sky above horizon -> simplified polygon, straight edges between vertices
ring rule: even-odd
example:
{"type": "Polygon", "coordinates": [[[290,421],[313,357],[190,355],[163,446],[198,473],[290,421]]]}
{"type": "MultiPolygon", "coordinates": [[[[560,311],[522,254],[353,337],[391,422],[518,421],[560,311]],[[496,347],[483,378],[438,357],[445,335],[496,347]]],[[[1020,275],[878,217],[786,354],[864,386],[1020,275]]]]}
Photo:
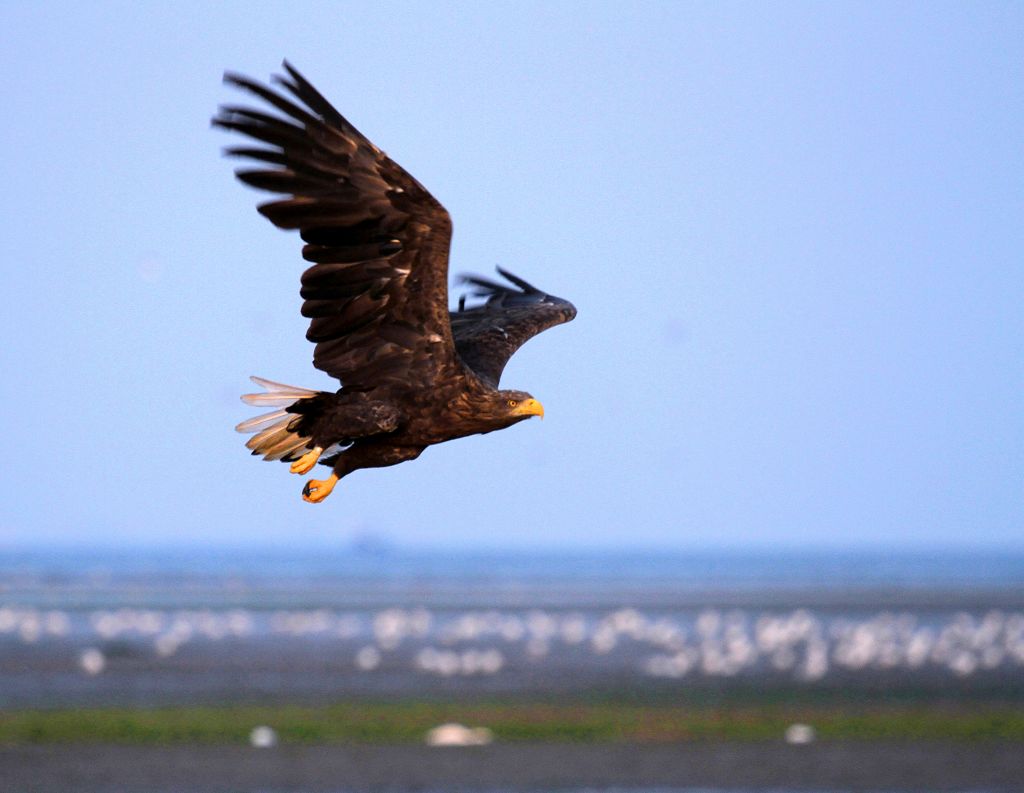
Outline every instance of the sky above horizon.
{"type": "Polygon", "coordinates": [[[7,453],[0,485],[0,544],[322,543],[376,533],[404,546],[537,547],[1023,546],[1024,535],[1024,6],[1012,3],[422,3],[225,3],[210,4],[44,3],[0,5],[4,167],[2,388],[7,453]],[[528,343],[507,367],[502,386],[527,389],[545,404],[546,419],[428,449],[418,461],[346,477],[321,506],[301,502],[302,478],[249,456],[233,426],[254,412],[238,400],[252,374],[302,386],[333,388],[313,366],[297,293],[302,264],[298,236],[277,231],[253,209],[262,195],[239,184],[219,151],[232,140],[208,125],[217,104],[242,98],[220,82],[225,68],[266,80],[286,56],[352,121],[437,196],[454,217],[451,274],[504,267],[577,305],[579,318],[528,343]]]}

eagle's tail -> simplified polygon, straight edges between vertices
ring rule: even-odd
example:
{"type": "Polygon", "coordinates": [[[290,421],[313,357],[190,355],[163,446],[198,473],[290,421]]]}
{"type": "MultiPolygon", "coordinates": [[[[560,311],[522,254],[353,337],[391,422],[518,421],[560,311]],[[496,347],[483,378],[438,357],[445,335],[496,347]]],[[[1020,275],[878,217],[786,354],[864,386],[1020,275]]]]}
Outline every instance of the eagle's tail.
{"type": "Polygon", "coordinates": [[[287,407],[300,400],[318,396],[319,391],[283,384],[253,376],[251,380],[263,388],[264,392],[244,395],[240,398],[248,404],[256,406],[272,406],[279,409],[249,419],[238,424],[236,430],[243,433],[257,433],[245,443],[254,455],[263,455],[264,459],[270,461],[280,460],[290,461],[302,455],[312,438],[303,436],[295,430],[303,417],[287,411],[287,407]]]}

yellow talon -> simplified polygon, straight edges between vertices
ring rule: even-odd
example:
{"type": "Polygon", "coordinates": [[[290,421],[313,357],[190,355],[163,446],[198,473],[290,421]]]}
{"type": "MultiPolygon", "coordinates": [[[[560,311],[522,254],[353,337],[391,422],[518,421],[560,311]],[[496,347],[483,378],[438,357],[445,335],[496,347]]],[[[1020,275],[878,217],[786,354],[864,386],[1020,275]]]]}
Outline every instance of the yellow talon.
{"type": "Polygon", "coordinates": [[[314,448],[292,463],[290,467],[290,472],[294,474],[306,474],[314,467],[323,451],[322,447],[314,447],[314,448]]]}
{"type": "Polygon", "coordinates": [[[309,503],[318,503],[322,501],[331,493],[339,478],[337,475],[332,473],[326,480],[317,480],[313,479],[308,481],[302,491],[303,500],[309,503]]]}

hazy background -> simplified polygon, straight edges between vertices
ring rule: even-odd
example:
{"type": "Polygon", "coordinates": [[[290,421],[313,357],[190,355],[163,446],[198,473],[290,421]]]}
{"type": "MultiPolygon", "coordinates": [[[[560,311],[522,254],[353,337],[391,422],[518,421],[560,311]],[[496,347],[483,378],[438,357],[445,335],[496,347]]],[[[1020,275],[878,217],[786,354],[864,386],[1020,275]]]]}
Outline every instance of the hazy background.
{"type": "Polygon", "coordinates": [[[1016,3],[822,4],[376,4],[2,4],[0,64],[4,312],[0,315],[4,458],[0,489],[0,543],[331,543],[374,531],[406,546],[615,547],[1021,545],[1024,483],[1024,276],[1024,10],[1016,3]],[[298,309],[299,239],[276,230],[253,210],[260,195],[239,185],[218,152],[231,138],[208,127],[217,103],[240,99],[219,81],[227,68],[265,79],[286,56],[365,133],[428,187],[455,218],[452,273],[504,266],[578,306],[579,318],[529,343],[506,370],[504,384],[529,390],[545,404],[548,419],[430,449],[415,463],[352,475],[319,507],[300,501],[301,478],[249,457],[232,426],[253,412],[237,400],[251,373],[303,386],[333,387],[312,361],[298,309]]]}

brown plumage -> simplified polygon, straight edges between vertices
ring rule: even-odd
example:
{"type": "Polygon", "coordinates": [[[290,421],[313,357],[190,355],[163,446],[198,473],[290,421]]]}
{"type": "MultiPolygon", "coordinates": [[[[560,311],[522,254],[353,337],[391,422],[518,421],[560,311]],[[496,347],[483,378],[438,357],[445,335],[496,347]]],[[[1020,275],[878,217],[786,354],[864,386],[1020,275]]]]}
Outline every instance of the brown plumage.
{"type": "Polygon", "coordinates": [[[302,492],[306,501],[321,501],[339,478],[360,468],[388,466],[417,457],[427,446],[459,437],[501,429],[543,411],[539,403],[524,391],[497,390],[501,373],[512,354],[533,335],[575,317],[576,308],[499,269],[513,287],[476,277],[465,277],[475,296],[487,298],[482,305],[448,312],[447,274],[452,225],[447,211],[424,187],[356,130],[317,90],[286,62],[286,75],[273,78],[284,91],[278,91],[236,74],[225,74],[225,81],[266,101],[277,115],[233,105],[222,106],[213,124],[247,136],[263,145],[228,148],[225,153],[257,162],[259,167],[236,169],[237,178],[253,187],[280,195],[257,209],[280,229],[297,229],[305,243],[301,256],[312,265],[301,276],[302,315],[311,319],[306,338],[315,344],[313,364],[342,383],[337,393],[317,392],[253,378],[266,392],[242,397],[251,404],[276,406],[279,410],[241,423],[238,430],[257,433],[247,444],[254,454],[292,463],[292,472],[307,473],[317,461],[333,466],[328,480],[311,480],[302,492]]]}

